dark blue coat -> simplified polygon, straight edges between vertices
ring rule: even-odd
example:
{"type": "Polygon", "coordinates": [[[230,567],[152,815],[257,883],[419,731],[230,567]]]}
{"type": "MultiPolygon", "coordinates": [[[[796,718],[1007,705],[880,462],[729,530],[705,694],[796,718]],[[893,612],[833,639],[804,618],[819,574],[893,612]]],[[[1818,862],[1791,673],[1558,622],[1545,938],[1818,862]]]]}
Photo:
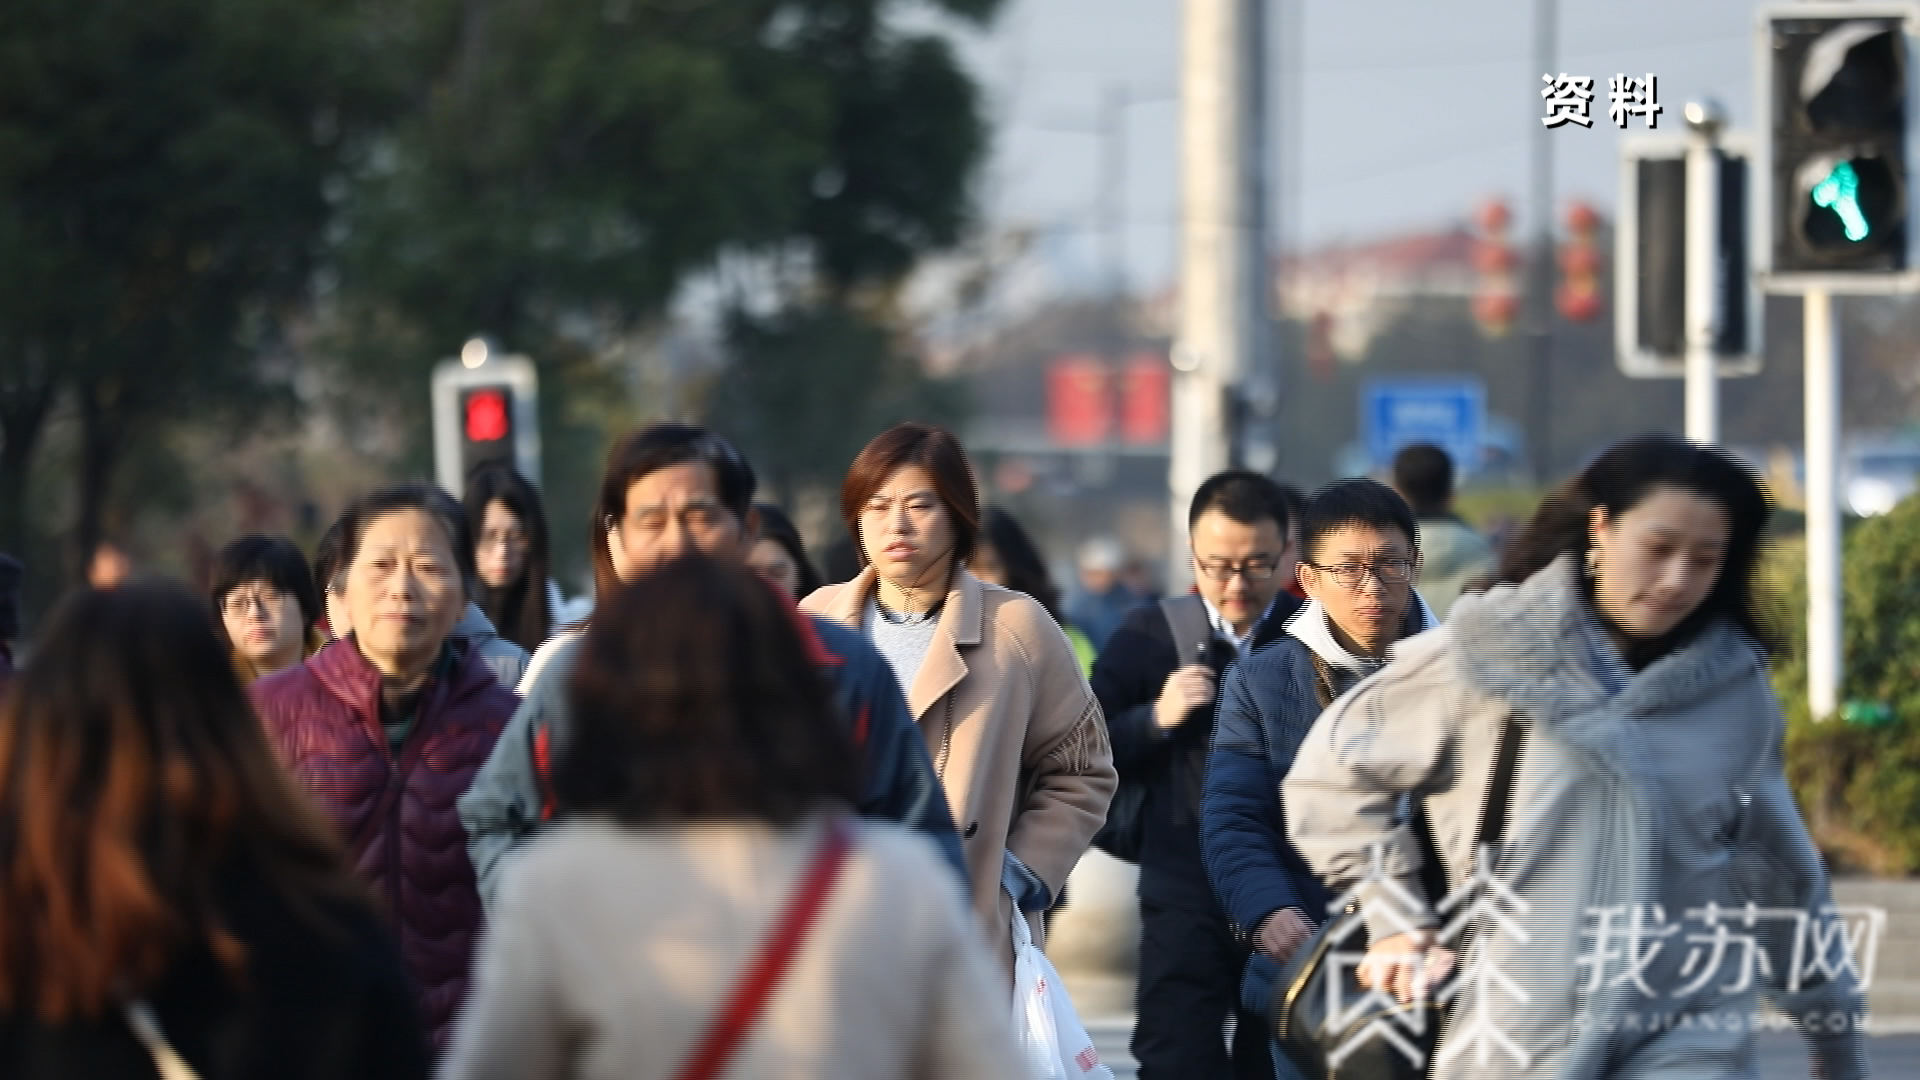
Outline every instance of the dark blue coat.
{"type": "Polygon", "coordinates": [[[1317,924],[1324,920],[1331,895],[1286,838],[1280,787],[1305,736],[1321,712],[1314,665],[1308,646],[1292,636],[1285,636],[1236,665],[1224,679],[1200,811],[1203,860],[1216,895],[1238,935],[1251,935],[1269,914],[1286,907],[1296,907],[1317,924]]]}

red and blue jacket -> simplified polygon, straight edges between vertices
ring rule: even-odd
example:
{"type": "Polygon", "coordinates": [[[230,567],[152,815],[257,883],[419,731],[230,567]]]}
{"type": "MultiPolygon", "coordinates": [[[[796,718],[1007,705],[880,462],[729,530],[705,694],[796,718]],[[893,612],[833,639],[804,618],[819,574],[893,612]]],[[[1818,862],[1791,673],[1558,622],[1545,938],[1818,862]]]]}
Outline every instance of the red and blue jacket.
{"type": "MultiPolygon", "coordinates": [[[[912,717],[891,667],[862,634],[796,611],[796,619],[817,662],[831,675],[837,703],[861,757],[862,794],[856,810],[864,817],[894,821],[928,834],[965,882],[964,856],[952,815],[920,729],[912,717]]],[[[520,688],[524,700],[458,806],[482,900],[492,907],[503,858],[551,817],[554,807],[547,778],[571,720],[564,690],[582,634],[565,631],[540,649],[520,688]]]]}

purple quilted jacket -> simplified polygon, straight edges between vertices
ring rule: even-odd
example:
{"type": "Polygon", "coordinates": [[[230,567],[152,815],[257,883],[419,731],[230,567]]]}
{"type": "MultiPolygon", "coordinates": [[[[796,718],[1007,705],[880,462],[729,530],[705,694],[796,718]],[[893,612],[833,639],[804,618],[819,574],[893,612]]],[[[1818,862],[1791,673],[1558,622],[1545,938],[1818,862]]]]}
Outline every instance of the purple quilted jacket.
{"type": "Polygon", "coordinates": [[[331,643],[304,663],[253,683],[255,705],[282,758],[339,829],[355,871],[385,902],[407,966],[422,992],[422,1013],[437,1048],[443,1048],[453,1019],[467,992],[471,959],[483,916],[456,806],[518,704],[518,697],[500,686],[490,668],[458,639],[452,667],[426,689],[416,724],[395,756],[391,751],[379,715],[380,675],[349,638],[331,643]]]}

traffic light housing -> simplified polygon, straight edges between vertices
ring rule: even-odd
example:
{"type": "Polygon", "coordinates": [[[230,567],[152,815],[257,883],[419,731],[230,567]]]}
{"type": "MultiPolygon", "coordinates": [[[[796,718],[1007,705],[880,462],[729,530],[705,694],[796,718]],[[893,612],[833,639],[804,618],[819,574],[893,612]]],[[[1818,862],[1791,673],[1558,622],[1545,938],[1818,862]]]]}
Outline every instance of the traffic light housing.
{"type": "Polygon", "coordinates": [[[459,359],[449,359],[435,367],[431,387],[435,476],[441,486],[458,498],[473,470],[486,463],[504,462],[536,486],[540,484],[540,451],[537,373],[531,361],[523,356],[505,356],[469,347],[459,359]]]}
{"type": "MultiPolygon", "coordinates": [[[[1647,378],[1683,376],[1686,340],[1687,135],[1637,134],[1623,138],[1615,231],[1614,278],[1615,335],[1618,364],[1625,375],[1647,378]]],[[[1764,305],[1752,271],[1748,241],[1751,141],[1739,132],[1722,134],[1717,153],[1719,214],[1715,227],[1719,289],[1714,350],[1722,378],[1758,373],[1762,363],[1764,305]]]]}
{"type": "Polygon", "coordinates": [[[1891,279],[1920,267],[1915,248],[1920,235],[1911,219],[1915,108],[1915,27],[1920,24],[1920,7],[1911,4],[1809,3],[1764,9],[1760,15],[1756,70],[1763,123],[1760,212],[1755,218],[1757,254],[1770,278],[1812,276],[1830,287],[1846,288],[1845,279],[1891,279]]]}

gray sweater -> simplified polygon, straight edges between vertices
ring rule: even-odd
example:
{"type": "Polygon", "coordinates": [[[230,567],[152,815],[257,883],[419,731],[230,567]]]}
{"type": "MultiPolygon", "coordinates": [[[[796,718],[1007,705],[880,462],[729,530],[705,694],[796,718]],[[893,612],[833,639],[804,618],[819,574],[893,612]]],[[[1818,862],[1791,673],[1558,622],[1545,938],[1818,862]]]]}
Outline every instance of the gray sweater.
{"type": "Polygon", "coordinates": [[[1402,643],[1393,663],[1333,704],[1308,735],[1282,788],[1289,837],[1314,869],[1338,888],[1356,885],[1375,941],[1411,924],[1446,928],[1455,912],[1439,917],[1419,898],[1417,849],[1401,813],[1403,795],[1422,794],[1452,886],[1467,883],[1499,733],[1512,715],[1528,729],[1495,876],[1513,891],[1499,906],[1507,924],[1482,919],[1463,964],[1471,974],[1503,975],[1468,981],[1440,1047],[1439,1078],[1558,1080],[1657,1075],[1666,1080],[1735,1076],[1752,1037],[1746,1025],[1763,991],[1795,1019],[1817,1021],[1814,1048],[1832,1080],[1865,1075],[1860,1033],[1830,1027],[1863,1011],[1852,973],[1792,975],[1794,923],[1771,915],[1749,927],[1728,911],[1751,902],[1770,912],[1809,914],[1808,928],[1830,929],[1828,879],[1786,784],[1779,751],[1784,725],[1758,653],[1740,632],[1722,623],[1620,683],[1592,646],[1593,617],[1579,595],[1573,562],[1563,559],[1520,586],[1460,599],[1447,626],[1402,643]],[[1772,971],[1743,980],[1741,934],[1768,950],[1772,971]],[[1486,1030],[1511,1038],[1518,1056],[1498,1048],[1483,1067],[1471,1042],[1486,1030]],[[1715,960],[1710,904],[1733,941],[1715,960]]]}

